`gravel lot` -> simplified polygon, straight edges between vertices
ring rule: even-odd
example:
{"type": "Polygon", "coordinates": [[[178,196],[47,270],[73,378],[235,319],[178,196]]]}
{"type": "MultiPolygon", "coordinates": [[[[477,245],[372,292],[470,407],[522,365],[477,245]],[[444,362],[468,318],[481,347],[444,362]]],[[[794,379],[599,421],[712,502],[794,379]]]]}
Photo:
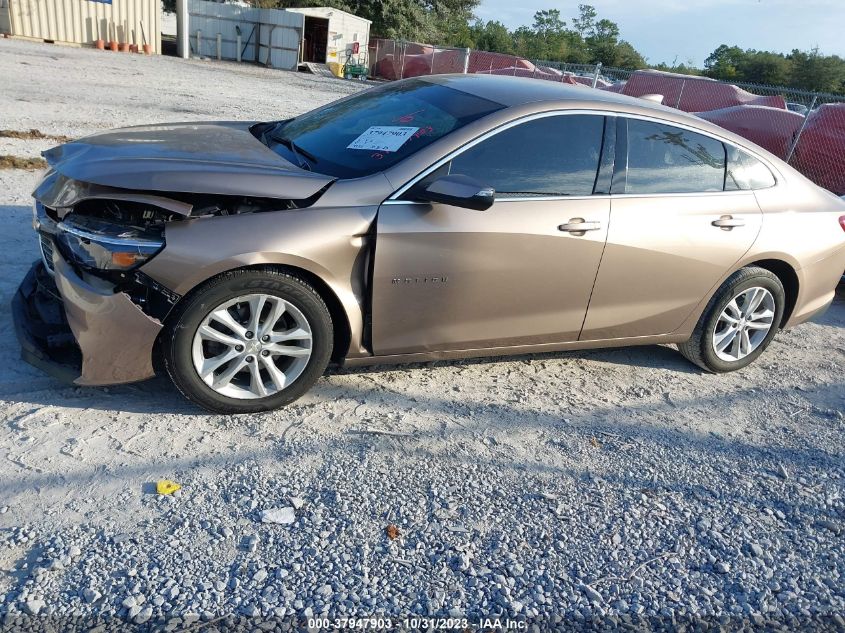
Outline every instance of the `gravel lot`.
{"type": "MultiPolygon", "coordinates": [[[[826,316],[779,336],[758,364],[725,377],[704,375],[667,346],[330,372],[305,398],[282,411],[246,417],[202,415],[162,379],[120,388],[86,389],[63,386],[19,361],[8,303],[37,251],[30,225],[30,196],[36,173],[0,170],[0,311],[0,417],[0,618],[40,623],[31,614],[91,622],[93,617],[195,627],[228,615],[269,618],[365,615],[519,616],[539,625],[557,621],[588,628],[609,618],[658,618],[650,623],[671,629],[673,622],[726,617],[733,623],[845,628],[845,287],[826,316]],[[292,525],[261,523],[262,510],[296,507],[292,525]],[[184,485],[174,497],[153,495],[151,482],[167,477],[184,485]],[[398,527],[398,538],[388,538],[387,525],[398,527]]],[[[0,39],[0,128],[76,136],[115,126],[173,120],[282,118],[361,89],[358,84],[248,66],[121,55],[0,39]]],[[[0,139],[0,154],[35,156],[51,142],[0,139]]]]}

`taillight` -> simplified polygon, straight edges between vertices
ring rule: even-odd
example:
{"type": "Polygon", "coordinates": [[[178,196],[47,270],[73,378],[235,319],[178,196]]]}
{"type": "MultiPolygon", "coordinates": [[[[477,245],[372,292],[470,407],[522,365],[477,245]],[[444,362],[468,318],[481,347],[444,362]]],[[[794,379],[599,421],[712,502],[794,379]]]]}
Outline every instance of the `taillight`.
{"type": "Polygon", "coordinates": [[[840,216],[839,219],[839,223],[844,232],[845,230],[845,216],[840,216]]]}

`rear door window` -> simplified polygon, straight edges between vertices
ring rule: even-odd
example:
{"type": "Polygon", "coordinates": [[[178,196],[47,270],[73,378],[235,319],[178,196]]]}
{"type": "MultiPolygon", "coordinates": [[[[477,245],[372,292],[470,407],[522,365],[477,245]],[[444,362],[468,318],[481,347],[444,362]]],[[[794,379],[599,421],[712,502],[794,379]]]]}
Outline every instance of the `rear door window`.
{"type": "Polygon", "coordinates": [[[726,172],[726,151],[724,145],[718,140],[674,126],[635,119],[628,119],[628,166],[625,193],[632,194],[698,193],[723,191],[726,172]]]}
{"type": "Polygon", "coordinates": [[[530,120],[497,133],[458,155],[451,162],[450,173],[470,176],[482,184],[495,188],[497,198],[544,196],[587,196],[593,193],[599,165],[603,139],[604,117],[596,115],[556,115],[530,120]]]}

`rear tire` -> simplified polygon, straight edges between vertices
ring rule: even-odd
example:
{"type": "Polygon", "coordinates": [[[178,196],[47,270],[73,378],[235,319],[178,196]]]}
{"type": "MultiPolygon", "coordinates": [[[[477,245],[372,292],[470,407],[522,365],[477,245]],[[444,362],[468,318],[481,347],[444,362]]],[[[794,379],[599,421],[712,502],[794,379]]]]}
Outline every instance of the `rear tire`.
{"type": "Polygon", "coordinates": [[[329,311],[317,291],[303,280],[293,275],[271,270],[240,270],[225,273],[208,281],[185,297],[176,307],[166,323],[161,345],[164,365],[175,386],[189,400],[210,412],[233,414],[267,411],[286,405],[302,396],[326,370],[332,350],[333,327],[329,311]]]}
{"type": "Polygon", "coordinates": [[[717,291],[702,314],[690,339],[677,346],[682,355],[690,361],[705,370],[714,373],[722,373],[738,370],[750,364],[762,354],[777,333],[785,308],[785,291],[779,278],[771,272],[763,268],[751,266],[739,270],[730,276],[717,291]]]}

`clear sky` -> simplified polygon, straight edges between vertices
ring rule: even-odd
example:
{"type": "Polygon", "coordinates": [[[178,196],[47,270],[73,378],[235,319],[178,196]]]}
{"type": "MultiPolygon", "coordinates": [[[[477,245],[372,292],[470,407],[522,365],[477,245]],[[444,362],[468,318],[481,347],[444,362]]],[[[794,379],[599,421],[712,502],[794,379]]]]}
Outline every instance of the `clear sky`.
{"type": "Polygon", "coordinates": [[[619,25],[622,38],[627,40],[652,63],[692,60],[699,68],[710,53],[721,44],[787,53],[796,48],[807,50],[817,46],[822,53],[845,57],[845,0],[576,0],[564,3],[552,0],[482,0],[475,14],[483,20],[498,20],[510,28],[532,24],[534,11],[545,9],[559,9],[570,27],[579,3],[590,4],[596,7],[598,17],[611,19],[619,25]]]}

